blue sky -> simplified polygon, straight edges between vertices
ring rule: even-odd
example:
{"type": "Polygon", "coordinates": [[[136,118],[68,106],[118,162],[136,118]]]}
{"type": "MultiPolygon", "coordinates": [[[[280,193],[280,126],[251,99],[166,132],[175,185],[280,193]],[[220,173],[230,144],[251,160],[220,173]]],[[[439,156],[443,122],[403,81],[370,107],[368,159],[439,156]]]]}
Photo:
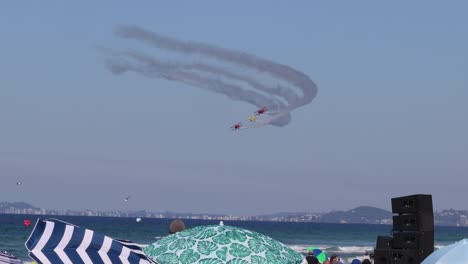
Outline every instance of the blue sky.
{"type": "Polygon", "coordinates": [[[466,193],[468,164],[468,27],[468,3],[461,1],[423,1],[380,3],[373,1],[334,2],[302,1],[275,3],[268,1],[237,1],[229,3],[206,1],[179,3],[90,1],[67,3],[56,1],[24,4],[17,1],[3,4],[0,13],[0,130],[0,200],[11,201],[23,200],[45,208],[74,209],[140,209],[242,214],[258,214],[285,211],[312,211],[351,208],[362,204],[389,209],[391,197],[416,193],[433,193],[435,208],[467,208],[463,199],[466,193]],[[208,43],[222,47],[251,53],[292,67],[307,74],[319,87],[318,95],[312,103],[293,111],[293,121],[286,127],[268,127],[232,132],[228,127],[256,110],[253,106],[183,84],[145,77],[134,73],[116,76],[108,71],[98,51],[101,47],[119,50],[128,48],[131,42],[116,37],[113,32],[120,25],[134,25],[179,39],[208,43]],[[127,204],[121,200],[127,195],[133,196],[127,204]],[[15,184],[18,180],[25,183],[19,189],[15,184]]]}

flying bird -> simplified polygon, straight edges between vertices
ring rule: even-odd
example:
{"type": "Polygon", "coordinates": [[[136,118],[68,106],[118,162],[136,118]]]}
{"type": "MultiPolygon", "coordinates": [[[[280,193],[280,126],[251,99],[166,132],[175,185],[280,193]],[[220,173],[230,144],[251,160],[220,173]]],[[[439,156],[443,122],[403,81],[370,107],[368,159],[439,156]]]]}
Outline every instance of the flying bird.
{"type": "Polygon", "coordinates": [[[132,196],[126,196],[128,197],[124,198],[124,201],[127,202],[128,202],[131,197],[132,196]]]}

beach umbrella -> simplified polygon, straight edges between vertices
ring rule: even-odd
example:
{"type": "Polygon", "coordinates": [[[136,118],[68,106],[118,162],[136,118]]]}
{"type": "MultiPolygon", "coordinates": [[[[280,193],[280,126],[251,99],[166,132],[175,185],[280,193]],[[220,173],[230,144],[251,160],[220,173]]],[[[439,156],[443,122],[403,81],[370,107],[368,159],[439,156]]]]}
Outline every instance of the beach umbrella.
{"type": "Polygon", "coordinates": [[[323,251],[315,247],[308,247],[307,249],[308,253],[309,251],[313,251],[314,252],[314,256],[318,259],[320,263],[324,262],[327,258],[326,253],[323,251]]]}
{"type": "Polygon", "coordinates": [[[424,260],[421,264],[443,264],[464,263],[468,263],[468,239],[464,239],[460,241],[441,248],[435,251],[424,260]]]}
{"type": "Polygon", "coordinates": [[[143,249],[144,253],[160,264],[176,264],[180,263],[185,264],[195,263],[206,264],[248,264],[252,263],[265,264],[297,264],[301,263],[304,257],[280,242],[269,237],[255,232],[244,229],[231,226],[221,225],[211,225],[207,226],[201,226],[181,231],[163,238],[143,249]]]}
{"type": "Polygon", "coordinates": [[[39,264],[63,264],[91,264],[95,263],[106,264],[118,263],[135,264],[147,264],[154,263],[152,260],[145,256],[140,247],[136,244],[132,242],[123,240],[116,240],[88,229],[81,228],[77,226],[55,219],[42,220],[38,219],[33,230],[25,244],[29,252],[29,256],[39,264]]]}
{"type": "Polygon", "coordinates": [[[0,251],[0,264],[22,264],[23,262],[17,258],[12,254],[8,252],[4,251],[0,251]]]}

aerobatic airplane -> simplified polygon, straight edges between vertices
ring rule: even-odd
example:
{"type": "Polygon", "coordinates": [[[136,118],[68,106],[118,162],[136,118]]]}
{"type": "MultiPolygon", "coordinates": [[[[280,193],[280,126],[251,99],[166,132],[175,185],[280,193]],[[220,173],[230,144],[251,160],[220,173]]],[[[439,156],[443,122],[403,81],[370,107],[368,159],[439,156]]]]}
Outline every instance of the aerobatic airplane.
{"type": "Polygon", "coordinates": [[[255,115],[259,115],[263,114],[267,111],[267,107],[263,107],[259,109],[255,112],[255,115]]]}
{"type": "Polygon", "coordinates": [[[237,130],[241,128],[242,124],[241,122],[239,123],[238,123],[232,126],[231,127],[232,130],[237,130]]]}
{"type": "Polygon", "coordinates": [[[250,116],[249,119],[250,122],[255,122],[257,118],[256,116],[250,116]]]}

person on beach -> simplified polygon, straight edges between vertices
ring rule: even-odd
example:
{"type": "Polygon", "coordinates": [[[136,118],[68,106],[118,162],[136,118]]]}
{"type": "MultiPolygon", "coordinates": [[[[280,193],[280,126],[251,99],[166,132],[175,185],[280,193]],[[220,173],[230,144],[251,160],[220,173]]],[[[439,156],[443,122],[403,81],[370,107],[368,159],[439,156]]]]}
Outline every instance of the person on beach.
{"type": "Polygon", "coordinates": [[[314,254],[313,250],[311,250],[308,252],[308,256],[306,258],[308,264],[319,264],[319,263],[318,259],[314,256],[314,254]]]}
{"type": "Polygon", "coordinates": [[[325,264],[330,264],[330,261],[328,260],[326,260],[322,263],[325,264]]]}
{"type": "Polygon", "coordinates": [[[179,219],[175,219],[170,223],[169,228],[169,234],[172,234],[185,230],[185,226],[182,220],[179,219]]]}
{"type": "Polygon", "coordinates": [[[330,257],[330,263],[333,264],[339,264],[341,263],[340,261],[340,257],[339,259],[338,255],[334,254],[330,257]]]}
{"type": "Polygon", "coordinates": [[[360,260],[358,259],[353,259],[351,263],[352,264],[362,264],[360,260]]]}
{"type": "Polygon", "coordinates": [[[370,260],[368,259],[364,259],[362,262],[362,264],[372,264],[370,260]]]}

